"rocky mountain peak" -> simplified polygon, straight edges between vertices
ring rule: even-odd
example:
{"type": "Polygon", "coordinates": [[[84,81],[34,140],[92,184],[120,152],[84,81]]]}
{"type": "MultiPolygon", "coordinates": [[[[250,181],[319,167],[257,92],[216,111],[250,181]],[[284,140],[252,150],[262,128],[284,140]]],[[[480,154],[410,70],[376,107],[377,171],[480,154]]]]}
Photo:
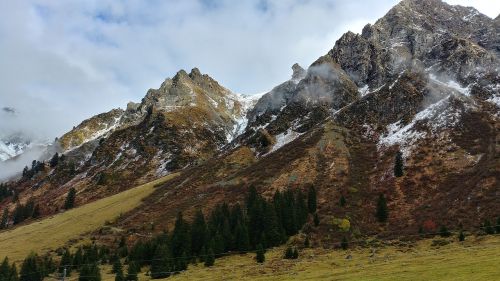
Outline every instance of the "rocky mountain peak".
{"type": "Polygon", "coordinates": [[[294,63],[296,64],[292,65],[292,72],[293,70],[292,76],[292,80],[298,81],[305,77],[306,73],[306,72],[298,63],[294,63]]]}

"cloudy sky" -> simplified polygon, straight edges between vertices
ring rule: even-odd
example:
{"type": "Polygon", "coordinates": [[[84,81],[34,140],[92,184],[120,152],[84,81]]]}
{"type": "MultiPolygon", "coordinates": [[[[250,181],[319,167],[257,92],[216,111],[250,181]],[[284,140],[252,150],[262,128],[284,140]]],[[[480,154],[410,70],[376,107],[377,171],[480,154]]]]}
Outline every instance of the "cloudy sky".
{"type": "MultiPolygon", "coordinates": [[[[34,0],[0,0],[0,135],[19,130],[38,136],[52,138],[61,134],[83,119],[115,107],[124,107],[128,101],[140,101],[148,88],[157,88],[165,78],[173,76],[177,70],[198,67],[235,92],[249,94],[266,91],[289,77],[291,65],[296,62],[307,66],[330,49],[341,34],[349,30],[359,32],[366,23],[372,23],[396,4],[398,0],[310,0],[254,0],[178,0],[82,0],[78,1],[34,0]]],[[[496,17],[500,11],[500,0],[448,0],[447,2],[473,6],[491,17],[496,17]]]]}

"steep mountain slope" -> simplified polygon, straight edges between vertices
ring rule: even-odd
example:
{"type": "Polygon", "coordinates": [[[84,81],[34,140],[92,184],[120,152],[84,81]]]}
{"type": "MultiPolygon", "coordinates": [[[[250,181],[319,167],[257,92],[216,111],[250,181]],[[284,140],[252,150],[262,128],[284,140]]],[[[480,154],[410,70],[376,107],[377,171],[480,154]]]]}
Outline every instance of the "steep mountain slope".
{"type": "Polygon", "coordinates": [[[367,25],[360,36],[349,32],[338,40],[332,50],[312,64],[306,73],[280,85],[262,97],[248,115],[249,121],[244,133],[234,140],[225,152],[199,166],[184,170],[181,176],[158,189],[137,211],[123,218],[119,225],[124,228],[137,230],[136,226],[146,221],[161,225],[170,223],[178,210],[184,210],[189,214],[200,207],[209,209],[220,201],[233,202],[243,199],[249,186],[256,186],[260,192],[271,197],[276,190],[314,186],[318,189],[320,225],[318,229],[308,225],[304,230],[324,242],[340,239],[345,233],[335,225],[338,218],[349,218],[351,227],[347,233],[353,237],[375,233],[387,237],[415,233],[424,225],[439,225],[477,227],[483,219],[498,216],[500,180],[499,142],[500,138],[499,106],[500,66],[497,54],[498,27],[493,20],[472,9],[449,5],[437,0],[427,1],[404,0],[373,25],[367,25]],[[388,224],[379,224],[374,216],[378,194],[385,194],[389,201],[390,216],[388,224]],[[398,150],[403,153],[405,169],[404,177],[394,177],[394,159],[398,150]],[[342,195],[348,202],[344,208],[337,205],[342,195]]]}
{"type": "Polygon", "coordinates": [[[403,0],[373,25],[367,25],[361,34],[346,33],[336,42],[334,47],[305,70],[294,64],[292,78],[267,93],[254,105],[219,85],[216,81],[194,69],[189,74],[181,70],[158,89],[149,91],[140,104],[129,104],[126,110],[116,110],[87,120],[59,140],[65,156],[55,167],[12,185],[21,192],[23,199],[33,196],[45,204],[42,211],[47,215],[58,209],[69,186],[78,188],[78,204],[113,194],[134,184],[179,170],[180,176],[162,185],[139,207],[121,217],[113,226],[126,230],[131,234],[149,234],[146,225],[155,225],[157,231],[170,226],[178,211],[184,211],[189,217],[198,207],[206,210],[223,201],[233,203],[243,200],[249,187],[254,185],[264,196],[272,197],[275,191],[290,188],[306,189],[313,185],[318,191],[320,224],[316,228],[310,221],[303,230],[316,242],[328,245],[344,236],[354,238],[375,233],[384,238],[416,233],[422,225],[474,228],[484,219],[498,216],[500,181],[499,147],[500,143],[500,93],[499,30],[498,19],[493,20],[470,8],[449,5],[438,0],[403,0]],[[380,224],[374,216],[379,194],[387,196],[390,213],[388,223],[380,224]],[[394,176],[395,157],[400,150],[404,161],[404,176],[394,176]],[[338,226],[339,219],[348,219],[350,227],[346,230],[338,226]],[[343,195],[347,203],[341,207],[338,202],[343,195]]]}
{"type": "MultiPolygon", "coordinates": [[[[230,92],[207,75],[202,75],[196,67],[189,74],[182,70],[170,79],[166,79],[158,89],[150,89],[139,104],[129,103],[126,110],[117,109],[98,115],[86,120],[58,139],[54,145],[64,157],[59,156],[54,165],[47,163],[31,177],[24,177],[17,182],[11,184],[24,200],[32,196],[36,201],[45,203],[41,209],[43,214],[53,213],[61,207],[65,194],[70,187],[75,187],[79,192],[79,204],[110,195],[135,185],[203,161],[212,157],[237,134],[244,120],[245,113],[252,101],[230,92]]],[[[12,209],[14,204],[9,204],[12,209]]]]}

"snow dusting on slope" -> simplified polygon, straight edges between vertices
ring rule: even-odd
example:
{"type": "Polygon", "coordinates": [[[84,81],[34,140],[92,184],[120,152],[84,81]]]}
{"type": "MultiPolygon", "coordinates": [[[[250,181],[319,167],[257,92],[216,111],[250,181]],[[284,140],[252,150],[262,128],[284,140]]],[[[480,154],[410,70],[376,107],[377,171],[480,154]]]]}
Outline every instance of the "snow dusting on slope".
{"type": "Polygon", "coordinates": [[[276,140],[276,142],[268,153],[268,154],[273,152],[279,149],[285,145],[291,142],[303,134],[304,133],[299,133],[292,130],[293,129],[288,129],[286,132],[279,134],[275,136],[276,140]]]}
{"type": "Polygon", "coordinates": [[[380,138],[378,144],[378,149],[389,147],[395,145],[399,145],[404,157],[409,156],[413,148],[418,141],[423,138],[428,137],[428,135],[437,135],[441,133],[441,129],[454,126],[458,123],[462,112],[450,106],[450,96],[449,96],[429,106],[415,115],[413,119],[410,123],[405,125],[400,121],[394,123],[387,126],[387,133],[380,138]],[[421,131],[416,128],[417,123],[419,125],[424,125],[429,131],[421,131]]]}

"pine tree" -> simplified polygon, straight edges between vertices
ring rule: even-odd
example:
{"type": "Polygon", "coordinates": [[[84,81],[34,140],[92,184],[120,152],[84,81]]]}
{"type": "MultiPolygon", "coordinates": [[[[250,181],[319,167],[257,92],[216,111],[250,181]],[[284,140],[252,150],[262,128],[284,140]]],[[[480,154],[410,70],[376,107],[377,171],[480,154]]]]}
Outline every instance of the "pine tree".
{"type": "Polygon", "coordinates": [[[9,215],[7,207],[6,209],[4,209],[1,219],[0,224],[0,229],[4,229],[8,227],[8,221],[9,217],[8,217],[9,215]]]}
{"type": "Polygon", "coordinates": [[[61,258],[61,259],[58,271],[59,273],[63,273],[65,268],[66,268],[66,276],[70,276],[71,271],[72,267],[72,260],[73,260],[69,249],[66,249],[63,254],[61,258]]]}
{"type": "Polygon", "coordinates": [[[101,281],[101,276],[99,266],[95,263],[91,263],[91,264],[83,266],[78,280],[81,281],[101,281]]]}
{"type": "Polygon", "coordinates": [[[497,234],[500,234],[500,217],[498,217],[496,221],[495,229],[497,234]]]}
{"type": "Polygon", "coordinates": [[[19,281],[19,278],[16,265],[13,263],[11,267],[10,273],[10,277],[9,277],[8,281],[19,281]]]}
{"type": "Polygon", "coordinates": [[[308,206],[308,210],[310,214],[314,214],[316,212],[317,206],[317,196],[315,188],[311,186],[309,189],[308,194],[307,202],[308,206]]]}
{"type": "Polygon", "coordinates": [[[7,257],[6,256],[0,266],[0,280],[8,280],[8,279],[10,276],[11,270],[10,272],[10,267],[9,262],[7,257]]]}
{"type": "Polygon", "coordinates": [[[394,169],[394,173],[395,177],[400,177],[404,175],[404,165],[403,154],[400,152],[402,151],[398,151],[395,158],[394,169]]]}
{"type": "Polygon", "coordinates": [[[484,232],[485,230],[486,234],[490,234],[490,235],[495,233],[495,228],[492,226],[490,221],[489,220],[485,220],[484,225],[483,223],[484,232]]]}
{"type": "Polygon", "coordinates": [[[445,225],[441,225],[439,231],[439,235],[442,237],[449,237],[451,234],[445,225]]]}
{"type": "Polygon", "coordinates": [[[243,223],[238,223],[236,227],[235,234],[235,239],[236,249],[240,252],[244,252],[248,251],[250,247],[249,245],[249,241],[248,230],[245,224],[243,223]]]}
{"type": "Polygon", "coordinates": [[[310,243],[309,236],[306,236],[304,243],[304,247],[307,248],[311,247],[310,246],[310,243]]]}
{"type": "Polygon", "coordinates": [[[59,159],[59,154],[56,152],[51,159],[49,163],[50,167],[54,168],[55,167],[57,166],[59,159]]]}
{"type": "Polygon", "coordinates": [[[292,259],[293,257],[293,250],[291,246],[288,246],[285,251],[284,258],[287,259],[292,259]]]}
{"type": "Polygon", "coordinates": [[[181,257],[185,253],[191,253],[190,247],[191,241],[191,237],[189,234],[189,224],[184,220],[181,212],[179,212],[176,220],[174,229],[172,235],[171,248],[174,258],[181,257]]]}
{"type": "Polygon", "coordinates": [[[73,208],[75,206],[75,202],[76,192],[75,188],[71,187],[69,191],[66,198],[64,206],[64,209],[68,210],[73,208]]]}
{"type": "Polygon", "coordinates": [[[27,258],[25,258],[22,264],[20,274],[20,281],[42,281],[44,276],[42,270],[39,265],[38,261],[38,257],[36,254],[32,253],[30,254],[29,254],[27,258]]]}
{"type": "Polygon", "coordinates": [[[138,275],[139,269],[138,271],[138,266],[134,261],[130,261],[128,267],[127,273],[126,280],[131,281],[137,281],[138,279],[138,275]]]}
{"type": "Polygon", "coordinates": [[[298,249],[296,248],[294,248],[292,252],[292,258],[294,259],[298,259],[299,253],[298,254],[298,249]]]}
{"type": "Polygon", "coordinates": [[[166,245],[159,245],[156,250],[153,259],[151,267],[151,278],[156,279],[164,278],[169,277],[172,270],[171,263],[172,260],[170,256],[170,251],[166,245]]]}
{"type": "Polygon", "coordinates": [[[120,270],[118,270],[115,274],[115,281],[124,281],[126,280],[124,276],[123,270],[121,267],[120,270]]]}
{"type": "MultiPolygon", "coordinates": [[[[112,269],[112,273],[116,273],[115,274],[121,271],[123,276],[123,268],[119,258],[116,258],[113,263],[112,269]]],[[[76,254],[75,255],[76,257],[76,254]]]]}
{"type": "Polygon", "coordinates": [[[377,203],[377,207],[376,216],[379,222],[386,222],[388,218],[388,209],[386,199],[384,195],[380,193],[379,198],[377,203]]]}
{"type": "Polygon", "coordinates": [[[459,233],[459,237],[458,237],[461,242],[465,240],[465,235],[463,231],[461,230],[459,233]]]}
{"type": "Polygon", "coordinates": [[[348,241],[346,237],[344,236],[342,239],[341,243],[341,247],[343,250],[347,250],[348,248],[348,241]]]}
{"type": "Polygon", "coordinates": [[[341,195],[340,199],[339,200],[339,204],[342,208],[343,207],[346,205],[346,200],[344,196],[345,195],[341,195]]]}
{"type": "Polygon", "coordinates": [[[204,264],[206,267],[210,267],[214,265],[215,260],[215,256],[213,251],[212,248],[209,248],[206,255],[204,264]]]}
{"type": "Polygon", "coordinates": [[[206,243],[207,241],[207,228],[204,216],[201,210],[198,210],[195,215],[194,221],[193,221],[191,229],[191,246],[193,255],[199,255],[202,248],[206,243]]]}
{"type": "Polygon", "coordinates": [[[265,255],[264,250],[261,244],[258,244],[256,249],[256,259],[257,263],[264,263],[265,259],[265,255]]]}
{"type": "Polygon", "coordinates": [[[273,205],[266,202],[264,205],[265,212],[264,216],[264,220],[266,241],[268,247],[272,247],[281,244],[283,235],[281,230],[275,210],[273,205]]]}
{"type": "Polygon", "coordinates": [[[313,219],[314,224],[316,227],[319,226],[320,221],[317,213],[315,213],[313,219]]]}

